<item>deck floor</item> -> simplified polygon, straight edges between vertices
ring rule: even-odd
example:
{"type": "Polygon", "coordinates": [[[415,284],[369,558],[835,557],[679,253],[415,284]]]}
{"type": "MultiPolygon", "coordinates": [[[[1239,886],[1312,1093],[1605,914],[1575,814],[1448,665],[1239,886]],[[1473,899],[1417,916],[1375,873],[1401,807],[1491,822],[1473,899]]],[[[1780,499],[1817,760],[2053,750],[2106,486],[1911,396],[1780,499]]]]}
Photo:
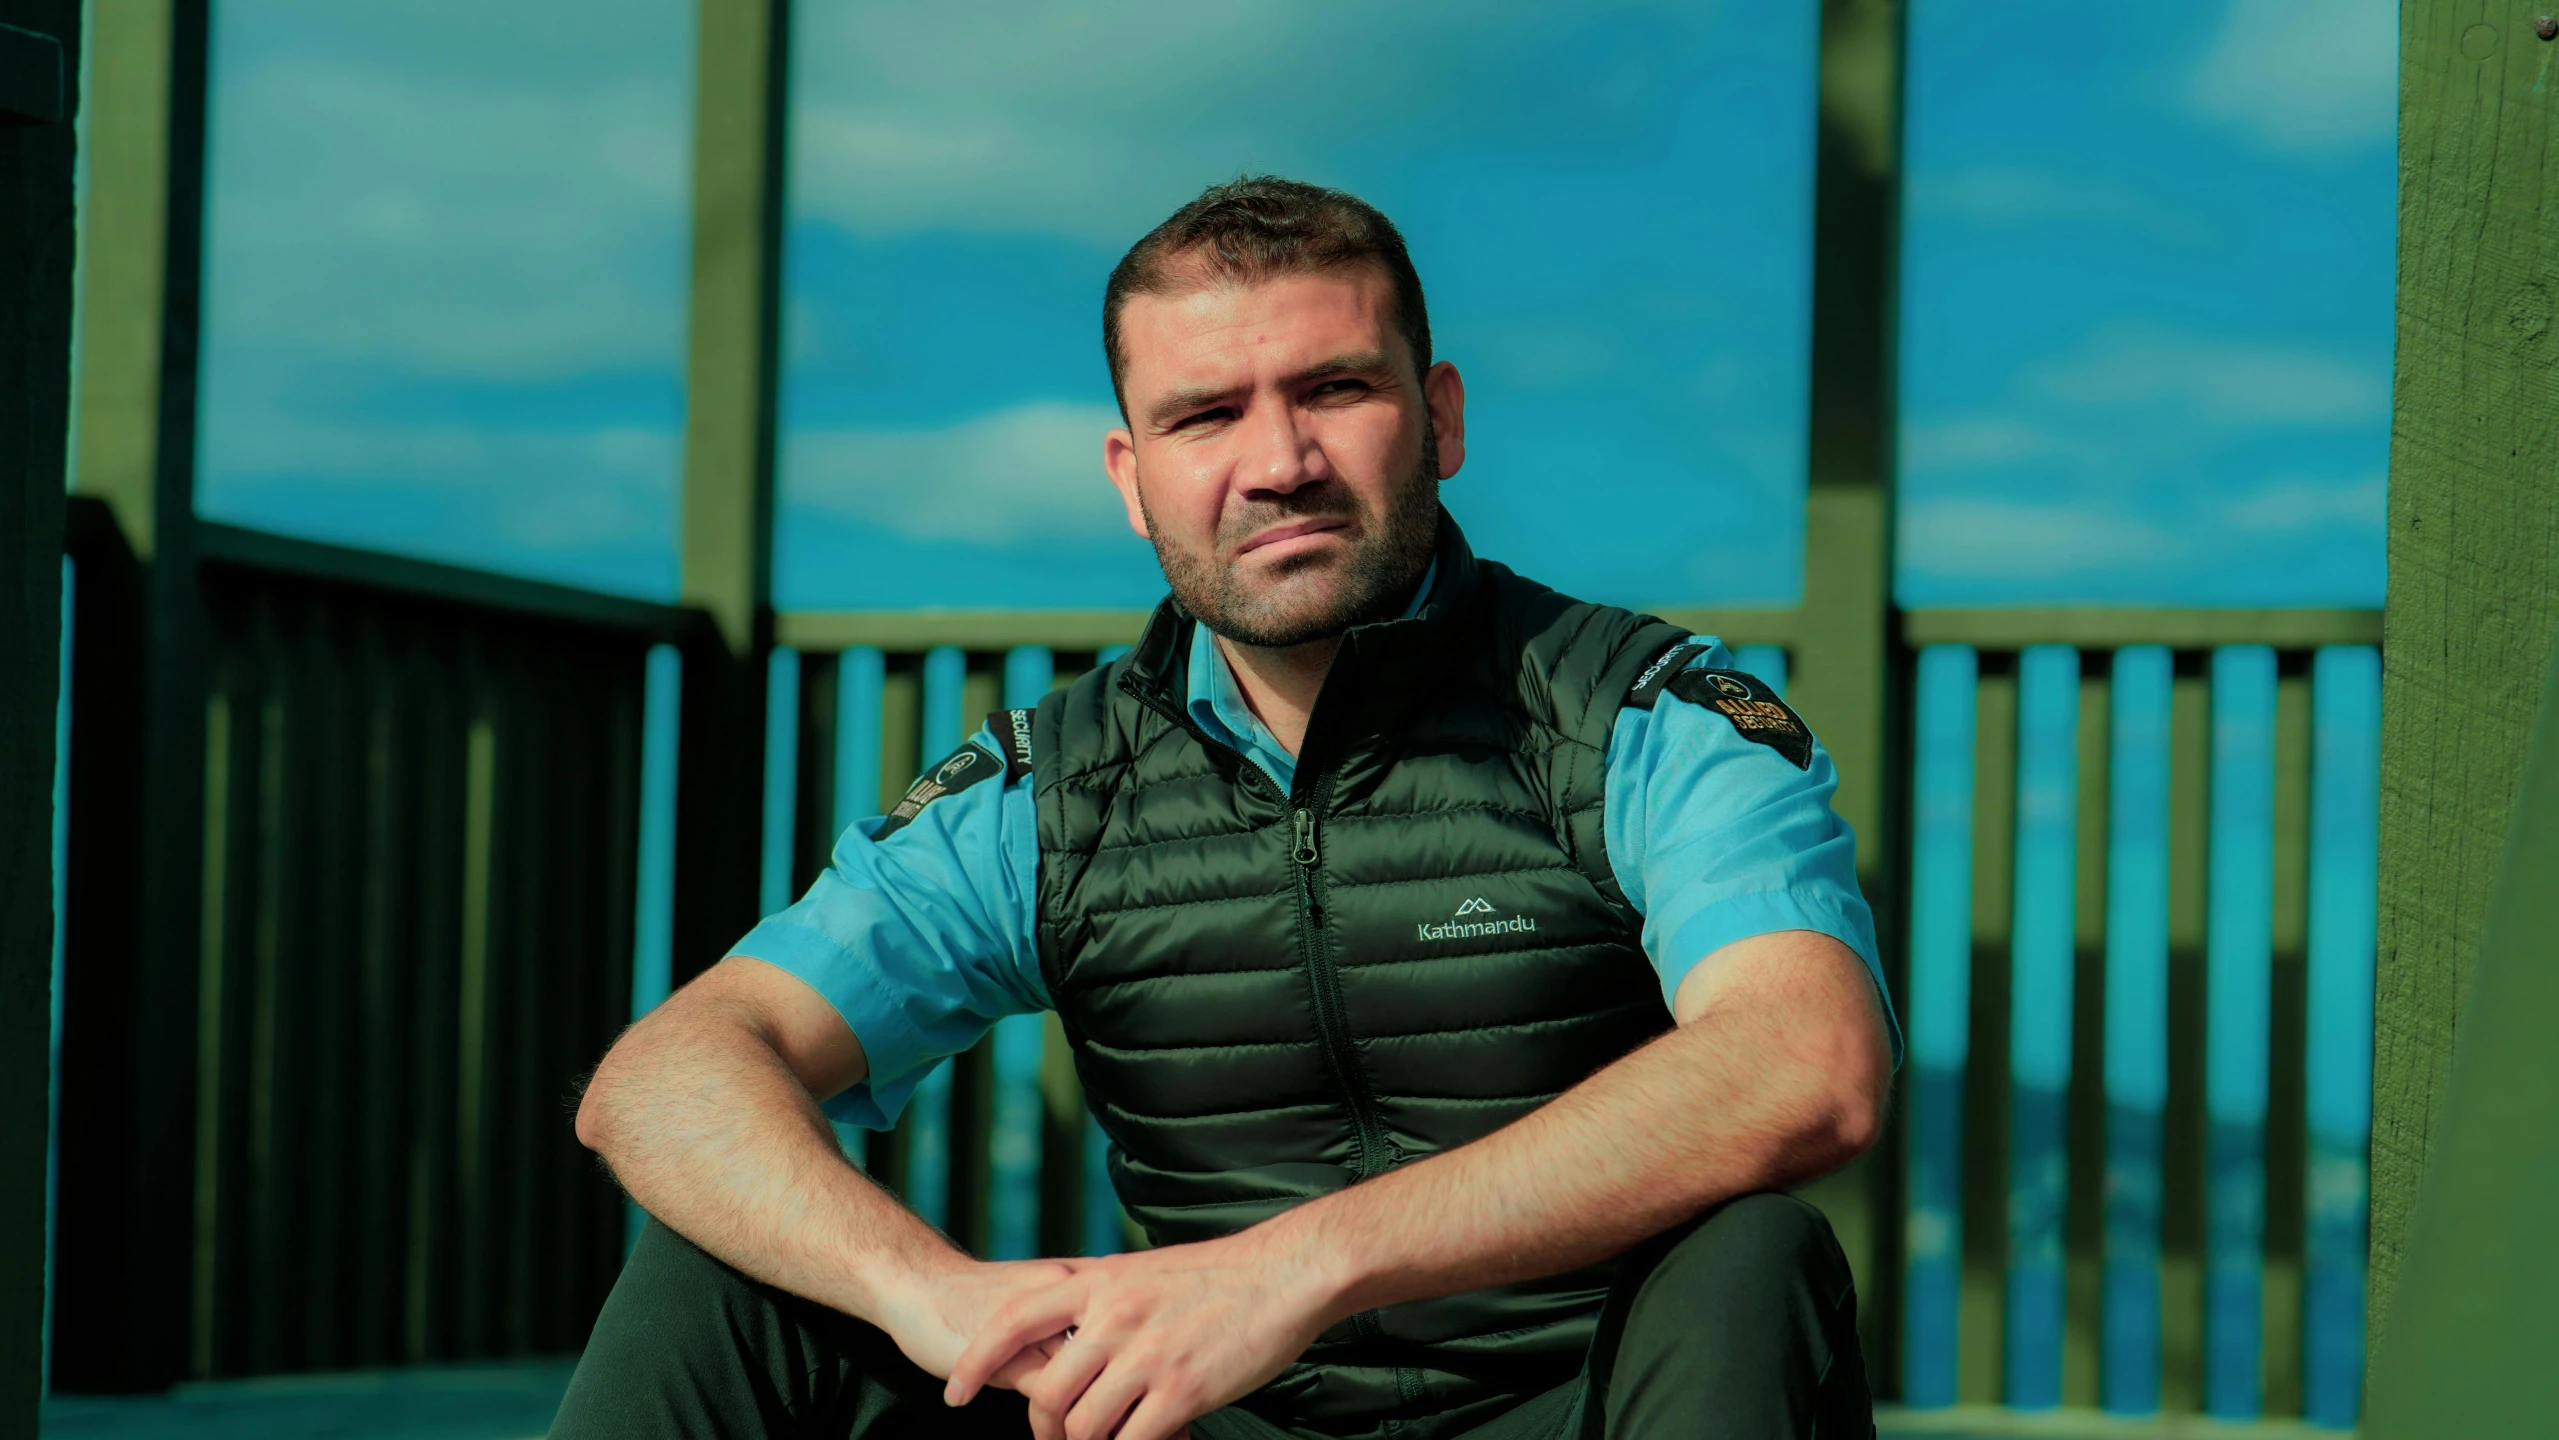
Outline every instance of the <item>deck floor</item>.
{"type": "MultiPolygon", "coordinates": [[[[566,1359],[524,1363],[429,1367],[195,1384],[152,1397],[56,1397],[47,1403],[42,1434],[46,1440],[418,1440],[536,1440],[546,1432],[574,1363],[566,1359]]],[[[2022,1416],[1983,1406],[1931,1412],[1882,1411],[1877,1418],[1882,1440],[2084,1440],[2336,1440],[2353,1432],[2315,1430],[2288,1422],[2236,1426],[2183,1416],[2133,1421],[2079,1410],[2022,1416]]]]}

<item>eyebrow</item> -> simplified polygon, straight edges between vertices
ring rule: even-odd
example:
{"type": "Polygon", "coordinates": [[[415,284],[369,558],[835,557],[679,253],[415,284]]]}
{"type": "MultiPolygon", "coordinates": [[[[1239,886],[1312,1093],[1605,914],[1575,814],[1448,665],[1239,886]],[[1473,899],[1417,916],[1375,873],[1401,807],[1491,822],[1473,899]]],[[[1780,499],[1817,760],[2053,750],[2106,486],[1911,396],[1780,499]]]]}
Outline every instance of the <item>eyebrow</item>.
{"type": "MultiPolygon", "coordinates": [[[[1289,377],[1293,385],[1346,375],[1373,375],[1387,372],[1392,367],[1389,358],[1382,349],[1332,356],[1289,377]]],[[[1235,387],[1200,386],[1174,391],[1156,402],[1147,411],[1150,426],[1159,429],[1193,411],[1236,394],[1235,387]]]]}

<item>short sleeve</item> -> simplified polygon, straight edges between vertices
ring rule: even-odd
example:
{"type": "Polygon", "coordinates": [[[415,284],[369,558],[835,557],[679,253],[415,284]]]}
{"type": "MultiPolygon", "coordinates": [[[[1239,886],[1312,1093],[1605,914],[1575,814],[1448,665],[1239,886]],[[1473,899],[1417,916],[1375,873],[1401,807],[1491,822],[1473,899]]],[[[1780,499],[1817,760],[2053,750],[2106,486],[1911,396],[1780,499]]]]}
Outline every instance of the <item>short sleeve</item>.
{"type": "Polygon", "coordinates": [[[902,822],[878,816],[855,823],[839,838],[828,867],[798,901],[755,926],[730,952],[768,962],[798,977],[835,1006],[863,1048],[869,1076],[824,1105],[831,1118],[869,1129],[887,1129],[932,1065],[975,1044],[1000,1018],[1049,1008],[1036,954],[1034,923],[1037,847],[1029,783],[1002,764],[1003,746],[983,734],[970,740],[997,758],[989,779],[936,795],[902,822]]]}
{"type": "MultiPolygon", "coordinates": [[[[1829,754],[1813,739],[1800,765],[1790,745],[1753,737],[1726,714],[1678,694],[1685,686],[1662,691],[1652,706],[1621,709],[1607,751],[1605,837],[1613,871],[1630,902],[1644,916],[1643,941],[1668,1001],[1697,962],[1719,947],[1756,935],[1798,929],[1828,934],[1857,952],[1874,978],[1898,1066],[1903,1042],[1882,977],[1871,912],[1857,884],[1855,837],[1831,807],[1838,777],[1829,754]]],[[[1701,639],[1704,649],[1689,660],[1688,669],[1736,670],[1733,654],[1717,641],[1701,639]]]]}

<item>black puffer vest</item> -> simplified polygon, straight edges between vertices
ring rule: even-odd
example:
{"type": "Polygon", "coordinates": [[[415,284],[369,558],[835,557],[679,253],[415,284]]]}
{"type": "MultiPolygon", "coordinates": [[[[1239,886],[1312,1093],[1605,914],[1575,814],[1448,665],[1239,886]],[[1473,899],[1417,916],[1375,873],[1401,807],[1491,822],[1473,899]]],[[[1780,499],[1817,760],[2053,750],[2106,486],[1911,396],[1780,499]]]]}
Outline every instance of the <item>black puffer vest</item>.
{"type": "MultiPolygon", "coordinates": [[[[1041,857],[1038,896],[1040,957],[1087,1096],[1112,1143],[1111,1174],[1127,1209],[1159,1245],[1214,1237],[1505,1126],[1669,1025],[1668,1011],[1602,847],[1603,755],[1615,716],[1639,669],[1686,635],[1652,618],[1573,601],[1474,557],[1443,512],[1437,584],[1420,616],[1350,630],[1327,677],[1288,796],[1255,766],[1196,731],[1183,695],[1192,622],[1167,601],[1132,654],[1042,702],[1031,741],[1041,857]]],[[[1610,1276],[1606,1268],[1364,1313],[1341,1324],[1246,1405],[1278,1423],[1421,1440],[1475,1423],[1511,1400],[1570,1379],[1581,1362],[1610,1276]]]]}

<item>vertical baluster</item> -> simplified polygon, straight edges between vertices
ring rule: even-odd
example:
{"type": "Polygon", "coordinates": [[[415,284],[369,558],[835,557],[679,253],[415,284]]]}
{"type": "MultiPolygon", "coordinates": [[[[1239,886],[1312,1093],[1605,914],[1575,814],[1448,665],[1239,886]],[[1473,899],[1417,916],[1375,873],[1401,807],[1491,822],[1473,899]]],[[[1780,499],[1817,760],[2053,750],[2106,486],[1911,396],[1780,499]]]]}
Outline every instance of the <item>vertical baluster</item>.
{"type": "Polygon", "coordinates": [[[75,634],[75,562],[66,555],[59,566],[61,599],[51,837],[53,930],[50,963],[49,1065],[42,1337],[38,1370],[40,1395],[49,1394],[53,1337],[55,1244],[58,1233],[57,1195],[60,1170],[61,1075],[64,1027],[70,754],[72,731],[72,669],[75,634]]]}
{"type": "MultiPolygon", "coordinates": [[[[995,1027],[993,1063],[995,1089],[990,1139],[990,1256],[997,1259],[1028,1258],[1038,1252],[1040,1174],[1045,1106],[1039,1078],[1046,1030],[1039,1014],[1008,1016],[995,1027]]],[[[1049,690],[1054,676],[1054,657],[1046,647],[1022,646],[1007,652],[1003,674],[1003,703],[1006,708],[1033,708],[1049,690]]]]}
{"type": "Polygon", "coordinates": [[[777,646],[768,658],[762,846],[759,891],[759,913],[768,916],[788,907],[794,895],[796,804],[798,765],[800,655],[793,647],[777,646]]]}
{"type": "Polygon", "coordinates": [[[2011,1158],[2008,1213],[2009,1253],[2004,1331],[2006,1403],[2019,1408],[2048,1409],[2060,1402],[2064,1300],[2063,1227],[2067,1196],[2066,1106],[2071,1067],[2075,894],[2079,657],[2069,646],[2035,646],[2020,654],[2018,788],[2011,956],[2011,1158]]]}
{"type": "Polygon", "coordinates": [[[2104,1408],[2121,1413],[2150,1413],[2159,1407],[2161,1348],[2160,1280],[2161,1132],[2167,1085],[2169,767],[2172,664],[2166,648],[2142,645],[2117,651],[2112,663],[2104,1028],[2106,1117],[2105,1244],[2101,1387],[2104,1408]]]}
{"type": "Polygon", "coordinates": [[[1910,1080],[1909,1210],[1905,1221],[1904,1386],[1906,1403],[1924,1407],[1951,1405],[1956,1398],[1958,1316],[1962,1238],[1962,1124],[1972,956],[1973,812],[1978,660],[1971,647],[1940,645],[1926,648],[1919,657],[1916,715],[1908,1054],[1910,1080]]]}
{"type": "Polygon", "coordinates": [[[2368,646],[2321,649],[2314,662],[2314,717],[2307,995],[2306,1104],[2308,1127],[2304,1414],[2313,1423],[2344,1428],[2357,1422],[2364,1361],[2365,1265],[2376,917],[2380,696],[2379,653],[2368,646]]]}
{"type": "MultiPolygon", "coordinates": [[[[1083,1172],[1083,1254],[1104,1255],[1119,1252],[1124,1246],[1123,1216],[1118,1197],[1108,1175],[1108,1138],[1088,1108],[1085,1125],[1086,1137],[1083,1172]]],[[[1096,655],[1096,667],[1107,667],[1128,653],[1132,646],[1118,645],[1101,648],[1096,655]]]]}
{"type": "MultiPolygon", "coordinates": [[[[907,1165],[909,1205],[931,1224],[944,1227],[950,1215],[952,1063],[936,1064],[917,1086],[907,1108],[909,1132],[907,1165]]],[[[963,693],[966,680],[966,656],[959,647],[943,646],[927,651],[923,666],[921,745],[926,765],[966,738],[963,693]]]]}
{"type": "Polygon", "coordinates": [[[1775,645],[1744,645],[1734,649],[1735,662],[1739,669],[1761,680],[1782,699],[1786,691],[1788,676],[1788,657],[1784,647],[1775,645]]]}
{"type": "MultiPolygon", "coordinates": [[[[838,838],[856,822],[879,813],[882,761],[885,658],[879,646],[848,647],[837,656],[833,786],[829,827],[838,838]]],[[[871,1133],[858,1125],[837,1121],[833,1126],[843,1152],[858,1165],[869,1164],[871,1133]]]]}
{"type": "Polygon", "coordinates": [[[2209,1184],[2206,1260],[2205,1411],[2219,1419],[2254,1419],[2261,1406],[2260,1350],[2262,1325],[2264,1194],[2264,1140],[2270,1040],[2275,662],[2269,646],[2231,646],[2215,651],[2212,664],[2212,747],[2206,978],[2206,1090],[2209,1184]]]}
{"type": "Polygon", "coordinates": [[[675,868],[676,791],[681,717],[682,661],[677,646],[661,644],[652,646],[647,655],[644,685],[631,1004],[633,1020],[645,1015],[664,999],[670,989],[675,868]]]}

